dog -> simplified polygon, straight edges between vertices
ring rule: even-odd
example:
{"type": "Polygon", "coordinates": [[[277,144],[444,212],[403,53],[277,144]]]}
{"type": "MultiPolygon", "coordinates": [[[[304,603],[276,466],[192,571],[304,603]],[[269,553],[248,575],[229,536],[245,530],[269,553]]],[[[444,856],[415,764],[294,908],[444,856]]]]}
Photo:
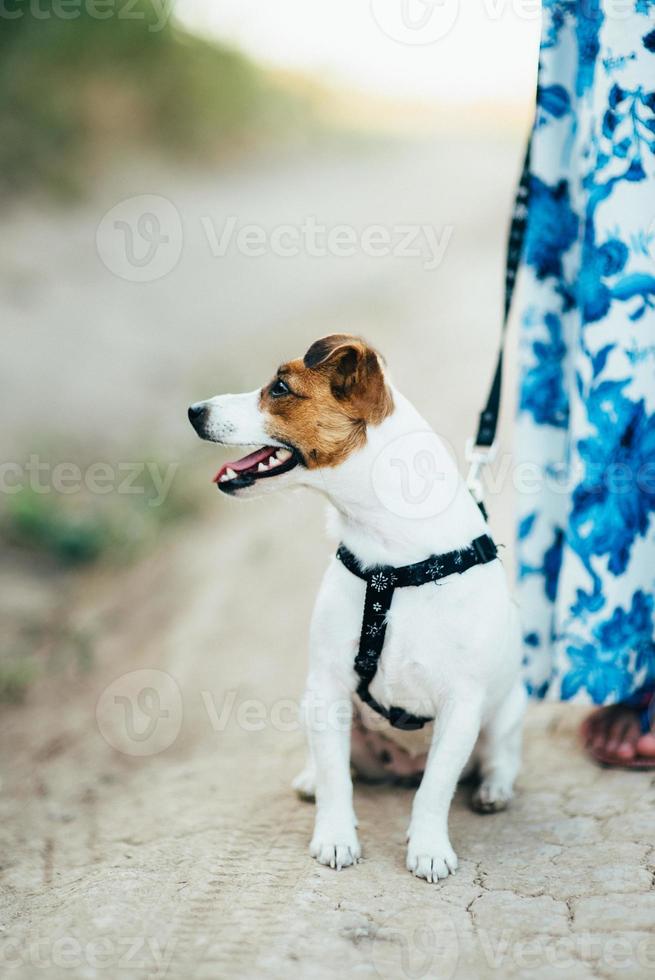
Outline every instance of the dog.
{"type": "Polygon", "coordinates": [[[468,490],[442,440],[392,384],[381,356],[360,337],[337,333],[314,342],[303,357],[283,363],[265,387],[246,394],[217,396],[190,406],[188,416],[200,438],[228,446],[262,446],[245,457],[221,467],[214,479],[221,493],[243,499],[279,489],[303,486],[317,490],[329,500],[342,549],[330,562],[318,594],[311,623],[308,680],[303,704],[309,747],[306,767],[293,783],[299,791],[316,798],[316,817],[310,852],[320,863],[338,869],[358,863],[361,857],[350,767],[351,718],[361,705],[355,661],[363,646],[363,609],[377,569],[388,569],[390,582],[406,567],[424,568],[426,559],[444,557],[460,565],[451,575],[390,592],[380,617],[385,642],[364,696],[379,712],[398,712],[406,718],[434,719],[425,769],[413,802],[407,838],[407,870],[432,883],[455,872],[458,862],[448,834],[448,809],[464,767],[475,764],[480,782],[471,800],[477,810],[490,813],[508,806],[520,764],[525,692],[520,676],[521,648],[518,615],[494,544],[483,562],[462,570],[462,555],[472,554],[471,544],[488,534],[485,518],[468,490]],[[414,513],[403,475],[405,448],[409,465],[420,458],[431,463],[438,500],[414,513]]]}

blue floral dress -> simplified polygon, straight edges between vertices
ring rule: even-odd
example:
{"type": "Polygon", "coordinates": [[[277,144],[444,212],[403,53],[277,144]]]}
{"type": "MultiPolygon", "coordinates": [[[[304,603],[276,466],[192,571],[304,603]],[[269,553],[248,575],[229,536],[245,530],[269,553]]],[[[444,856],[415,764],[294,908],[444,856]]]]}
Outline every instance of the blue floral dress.
{"type": "Polygon", "coordinates": [[[524,623],[525,669],[529,691],[535,696],[603,704],[638,698],[655,685],[654,601],[655,585],[655,0],[630,0],[631,9],[599,0],[576,3],[545,0],[536,117],[532,141],[529,184],[530,196],[520,284],[520,384],[516,480],[519,492],[519,589],[524,623]]]}

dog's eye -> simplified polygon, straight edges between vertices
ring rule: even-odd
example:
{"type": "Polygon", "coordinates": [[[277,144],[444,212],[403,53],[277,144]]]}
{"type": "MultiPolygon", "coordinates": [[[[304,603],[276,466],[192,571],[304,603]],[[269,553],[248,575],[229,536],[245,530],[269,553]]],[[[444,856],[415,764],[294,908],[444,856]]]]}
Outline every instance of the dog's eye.
{"type": "Polygon", "coordinates": [[[291,391],[287,384],[281,379],[277,379],[270,389],[269,394],[274,398],[282,397],[291,394],[291,391]]]}

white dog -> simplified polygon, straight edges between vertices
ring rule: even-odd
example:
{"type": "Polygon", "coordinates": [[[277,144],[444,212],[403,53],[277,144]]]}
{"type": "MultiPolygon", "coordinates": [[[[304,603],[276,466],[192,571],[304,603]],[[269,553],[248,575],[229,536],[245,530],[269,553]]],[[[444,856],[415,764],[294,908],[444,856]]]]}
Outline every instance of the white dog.
{"type": "Polygon", "coordinates": [[[448,811],[457,782],[469,760],[474,759],[481,779],[472,804],[481,811],[501,810],[509,802],[519,766],[525,695],[519,676],[520,654],[518,616],[485,521],[443,445],[409,402],[389,384],[381,358],[361,338],[336,334],[315,342],[304,357],[282,365],[267,386],[248,394],[218,396],[191,406],[188,416],[201,438],[227,445],[265,445],[244,458],[223,467],[214,478],[220,490],[234,497],[248,497],[270,490],[301,485],[320,491],[333,504],[342,549],[330,562],[317,597],[311,628],[309,673],[305,701],[310,759],[294,785],[317,798],[316,821],[309,852],[321,863],[340,869],[360,859],[350,768],[350,723],[357,690],[377,710],[413,722],[435,719],[425,771],[414,800],[408,834],[407,868],[431,883],[455,871],[458,862],[448,836],[448,811]],[[410,466],[419,451],[430,465],[438,497],[427,507],[413,509],[403,477],[404,451],[410,466]],[[374,656],[364,688],[354,660],[374,656]],[[377,651],[366,650],[366,633],[376,637],[377,651]],[[408,581],[405,567],[416,564],[417,579],[408,581]],[[370,602],[378,585],[386,589],[379,602],[370,602]]]}

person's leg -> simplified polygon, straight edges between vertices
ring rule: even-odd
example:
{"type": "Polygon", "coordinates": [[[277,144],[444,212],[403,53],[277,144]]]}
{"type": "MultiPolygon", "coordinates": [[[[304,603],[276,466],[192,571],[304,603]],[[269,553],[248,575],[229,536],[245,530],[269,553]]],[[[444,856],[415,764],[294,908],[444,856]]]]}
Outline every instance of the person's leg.
{"type": "Polygon", "coordinates": [[[545,445],[559,425],[566,432],[567,450],[556,467],[547,461],[542,482],[558,488],[567,511],[561,523],[548,509],[548,495],[543,492],[524,502],[519,552],[526,631],[528,679],[533,694],[606,706],[593,712],[583,726],[584,743],[596,759],[607,764],[651,767],[655,754],[655,732],[644,725],[644,708],[632,699],[655,679],[654,615],[655,491],[643,475],[652,464],[655,415],[653,356],[655,349],[655,280],[647,247],[654,181],[653,152],[640,133],[652,125],[652,106],[642,96],[652,57],[642,43],[649,18],[641,11],[619,25],[599,4],[579,26],[573,12],[546,25],[540,82],[541,94],[525,255],[526,287],[522,335],[530,356],[521,384],[520,458],[531,459],[531,445],[545,458],[545,445]],[[568,413],[563,420],[551,411],[566,393],[568,413]]]}
{"type": "MultiPolygon", "coordinates": [[[[557,697],[552,690],[554,641],[558,628],[560,597],[560,575],[566,543],[565,532],[571,497],[566,488],[573,434],[571,430],[571,398],[574,385],[572,363],[581,321],[574,304],[564,302],[568,279],[576,277],[579,252],[577,241],[577,218],[571,206],[571,190],[576,174],[576,162],[571,150],[574,111],[552,114],[538,102],[535,126],[531,139],[529,204],[521,273],[515,299],[519,325],[519,392],[516,431],[517,546],[518,596],[524,630],[524,675],[528,693],[534,698],[557,697]]],[[[554,24],[552,11],[545,7],[539,70],[539,92],[574,91],[576,42],[573,18],[554,24]]]]}
{"type": "Polygon", "coordinates": [[[578,369],[587,430],[579,441],[583,478],[574,493],[568,534],[594,581],[593,589],[581,591],[576,618],[590,624],[583,639],[597,649],[597,678],[602,670],[605,680],[598,684],[588,672],[585,685],[597,704],[618,697],[621,702],[592,712],[581,728],[584,743],[591,756],[603,764],[650,769],[655,765],[655,743],[653,706],[655,646],[653,639],[655,544],[655,493],[643,474],[653,463],[652,433],[655,426],[655,390],[652,355],[655,341],[655,314],[650,297],[655,286],[651,260],[639,243],[648,226],[644,211],[655,194],[654,163],[650,145],[645,156],[639,127],[653,124],[641,94],[651,68],[642,40],[650,21],[638,12],[620,27],[608,16],[601,25],[599,62],[615,57],[611,70],[595,72],[590,92],[588,160],[581,197],[585,233],[578,300],[583,319],[583,341],[578,369]],[[620,149],[618,130],[625,124],[628,133],[620,149]],[[626,160],[614,172],[611,159],[626,160]],[[625,477],[621,482],[614,477],[620,469],[625,477]]]}

